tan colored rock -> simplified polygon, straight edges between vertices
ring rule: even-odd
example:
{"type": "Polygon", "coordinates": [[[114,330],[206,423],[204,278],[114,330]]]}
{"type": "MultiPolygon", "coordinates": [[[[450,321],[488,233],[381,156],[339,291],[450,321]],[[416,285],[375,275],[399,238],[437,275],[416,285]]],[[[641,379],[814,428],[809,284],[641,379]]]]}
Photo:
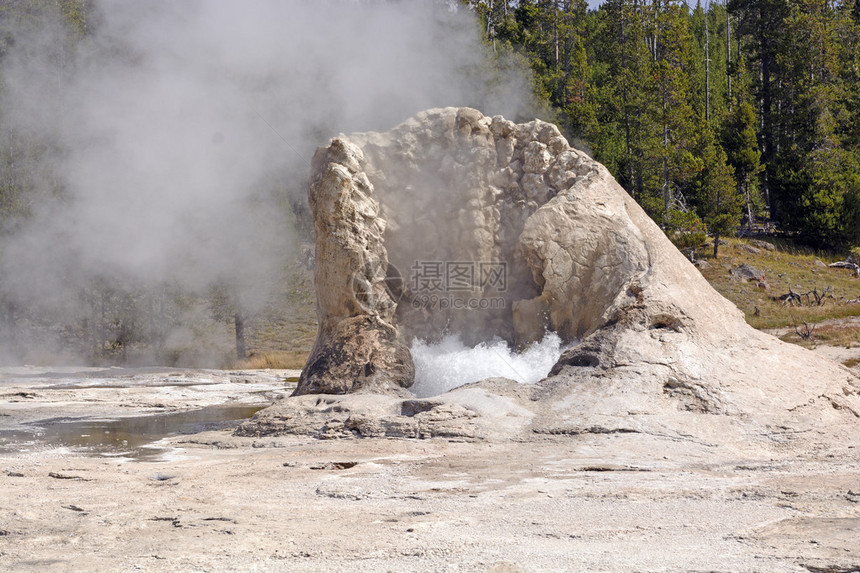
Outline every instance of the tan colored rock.
{"type": "Polygon", "coordinates": [[[521,182],[522,188],[526,198],[540,204],[544,203],[555,194],[553,189],[547,186],[543,174],[533,173],[527,173],[522,176],[521,182]]]}
{"type": "Polygon", "coordinates": [[[528,219],[520,239],[521,248],[534,273],[536,283],[541,286],[546,297],[553,302],[550,313],[553,329],[568,340],[579,339],[607,321],[606,312],[634,277],[645,272],[648,264],[648,251],[640,233],[627,216],[626,195],[605,192],[613,180],[605,177],[591,179],[556,196],[528,219]]]}
{"type": "MultiPolygon", "coordinates": [[[[774,435],[775,427],[801,433],[816,428],[855,428],[860,418],[860,384],[848,369],[749,328],[738,309],[714,290],[601,164],[569,146],[556,127],[538,120],[517,125],[465,107],[425,111],[389,132],[341,136],[316,154],[310,191],[317,235],[317,283],[321,332],[296,393],[401,392],[413,381],[408,345],[415,335],[430,340],[452,331],[469,343],[500,336],[523,347],[539,338],[548,327],[574,346],[563,354],[548,378],[520,392],[518,400],[531,414],[504,431],[558,434],[632,432],[717,444],[774,435]],[[496,296],[505,303],[499,309],[469,310],[450,308],[453,295],[472,300],[496,296]],[[466,266],[459,284],[444,284],[433,303],[426,295],[441,281],[456,278],[440,275],[448,263],[466,266]],[[482,265],[504,265],[504,284],[485,282],[482,265]]],[[[464,414],[462,396],[454,392],[438,397],[431,423],[440,431],[472,438],[490,435],[491,420],[464,414]]],[[[366,411],[349,424],[337,419],[328,433],[423,436],[414,416],[384,415],[388,421],[379,426],[366,411]]],[[[511,396],[514,387],[495,384],[492,391],[511,396]]],[[[296,403],[277,407],[305,411],[308,406],[296,403]]],[[[353,402],[337,399],[340,409],[353,402]]]]}
{"type": "Polygon", "coordinates": [[[546,145],[537,141],[531,141],[525,148],[523,153],[524,157],[524,164],[523,169],[525,173],[534,174],[542,174],[547,170],[553,157],[546,145]]]}
{"type": "Polygon", "coordinates": [[[373,189],[362,169],[365,159],[361,149],[343,139],[335,139],[329,147],[317,153],[313,159],[314,173],[311,183],[310,205],[315,218],[316,248],[315,282],[326,287],[317,289],[319,331],[314,348],[300,378],[300,393],[343,393],[364,390],[382,391],[410,386],[414,378],[414,369],[408,349],[399,341],[392,322],[397,305],[386,282],[387,266],[383,235],[387,223],[380,217],[379,204],[373,196],[373,189]]]}
{"type": "Polygon", "coordinates": [[[542,340],[546,332],[553,329],[550,319],[550,312],[552,305],[549,299],[551,295],[547,290],[542,295],[532,299],[515,301],[512,308],[513,314],[512,319],[517,337],[516,340],[517,346],[521,348],[542,340]]]}
{"type": "MultiPolygon", "coordinates": [[[[423,112],[387,133],[369,133],[338,137],[315,155],[309,193],[318,241],[315,279],[317,286],[320,329],[317,342],[295,393],[340,393],[371,389],[395,392],[412,384],[412,369],[405,347],[414,336],[433,339],[446,330],[460,333],[467,342],[475,343],[497,334],[513,342],[517,338],[512,317],[513,303],[540,294],[518,252],[518,236],[529,215],[557,192],[542,175],[556,159],[549,149],[568,148],[555,127],[540,121],[517,125],[498,116],[493,120],[470,108],[448,108],[423,112]],[[493,308],[460,308],[483,303],[493,308]],[[363,336],[358,325],[371,329],[368,336],[363,336]]],[[[563,174],[555,179],[562,183],[571,177],[563,174]]]]}

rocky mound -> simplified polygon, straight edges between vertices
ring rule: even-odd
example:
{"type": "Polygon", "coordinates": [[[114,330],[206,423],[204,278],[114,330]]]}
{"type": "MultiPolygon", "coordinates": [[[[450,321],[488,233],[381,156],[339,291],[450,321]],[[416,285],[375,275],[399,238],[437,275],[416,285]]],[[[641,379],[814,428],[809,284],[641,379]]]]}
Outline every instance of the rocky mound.
{"type": "Polygon", "coordinates": [[[425,111],[389,132],[340,136],[315,154],[309,193],[317,239],[316,276],[320,333],[294,396],[268,409],[238,430],[244,436],[293,432],[324,436],[457,436],[474,438],[519,435],[639,432],[712,443],[758,439],[773,441],[812,430],[855,431],[860,417],[860,383],[847,369],[748,327],[738,309],[715,292],[601,164],[569,146],[555,126],[538,120],[518,125],[465,107],[425,111]],[[498,335],[521,347],[537,339],[549,328],[574,345],[563,354],[548,378],[530,387],[497,380],[470,385],[433,399],[414,400],[407,393],[415,375],[408,345],[413,336],[431,339],[452,331],[472,343],[498,335]],[[455,300],[478,301],[473,308],[456,307],[455,300]]]}

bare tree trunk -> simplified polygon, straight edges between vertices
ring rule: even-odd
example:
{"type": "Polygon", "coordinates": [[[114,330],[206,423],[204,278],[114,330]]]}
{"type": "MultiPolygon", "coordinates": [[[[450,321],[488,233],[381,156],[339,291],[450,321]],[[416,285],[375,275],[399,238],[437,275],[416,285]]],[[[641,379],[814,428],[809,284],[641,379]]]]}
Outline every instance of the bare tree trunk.
{"type": "Polygon", "coordinates": [[[553,22],[553,27],[555,50],[555,59],[556,69],[558,69],[559,59],[559,45],[558,22],[559,13],[558,6],[558,1],[556,0],[553,4],[554,11],[553,22]]]}
{"type": "Polygon", "coordinates": [[[751,233],[754,223],[755,225],[755,215],[753,207],[753,204],[749,189],[748,178],[747,180],[738,184],[738,191],[744,197],[747,214],[747,228],[751,233]]]}
{"type": "Polygon", "coordinates": [[[726,3],[726,39],[727,65],[726,69],[727,71],[727,88],[728,110],[732,111],[732,88],[731,65],[732,61],[731,56],[731,25],[727,2],[726,3]]]}
{"type": "Polygon", "coordinates": [[[237,359],[241,360],[247,357],[245,341],[245,318],[241,310],[237,309],[234,315],[235,336],[236,344],[236,351],[237,359]]]}
{"type": "MultiPolygon", "coordinates": [[[[668,212],[670,204],[670,187],[669,178],[668,155],[668,125],[664,118],[663,132],[663,146],[664,150],[663,165],[663,189],[664,209],[668,212]]],[[[665,111],[666,107],[664,102],[664,117],[665,119],[665,111]]]]}
{"type": "Polygon", "coordinates": [[[706,121],[710,122],[710,104],[709,73],[709,65],[710,61],[709,54],[709,31],[708,24],[710,7],[710,3],[708,3],[705,13],[704,24],[705,44],[704,42],[705,56],[705,117],[706,121]]]}
{"type": "MultiPolygon", "coordinates": [[[[662,98],[663,124],[663,184],[662,189],[664,204],[664,210],[668,213],[670,204],[670,186],[669,177],[668,154],[668,141],[669,129],[667,116],[668,110],[668,97],[667,90],[665,83],[661,86],[662,98]]],[[[666,82],[665,78],[661,81],[666,82]]]]}
{"type": "Polygon", "coordinates": [[[774,126],[774,120],[781,112],[781,97],[774,106],[774,94],[775,90],[773,74],[777,69],[778,63],[771,47],[766,43],[771,34],[766,23],[769,19],[769,15],[764,7],[759,7],[757,17],[760,26],[755,32],[758,42],[758,47],[760,55],[759,72],[760,76],[761,94],[759,99],[760,113],[761,152],[764,165],[764,171],[762,179],[762,192],[769,211],[771,221],[779,221],[778,207],[771,193],[770,186],[773,178],[774,160],[778,150],[776,129],[783,130],[783,121],[774,126]]]}
{"type": "MultiPolygon", "coordinates": [[[[625,133],[625,139],[628,162],[629,176],[629,186],[634,187],[634,169],[632,159],[632,149],[631,136],[627,82],[622,82],[622,96],[625,133]]],[[[627,68],[627,59],[626,57],[627,43],[625,23],[626,13],[623,4],[619,8],[621,12],[619,20],[620,24],[621,44],[621,67],[623,73],[627,68]]],[[[633,193],[633,189],[629,189],[633,193]]]]}
{"type": "Polygon", "coordinates": [[[487,38],[491,40],[493,48],[493,52],[495,55],[496,51],[495,36],[493,23],[494,17],[494,5],[493,0],[490,0],[489,7],[487,14],[486,30],[485,33],[487,38]]]}

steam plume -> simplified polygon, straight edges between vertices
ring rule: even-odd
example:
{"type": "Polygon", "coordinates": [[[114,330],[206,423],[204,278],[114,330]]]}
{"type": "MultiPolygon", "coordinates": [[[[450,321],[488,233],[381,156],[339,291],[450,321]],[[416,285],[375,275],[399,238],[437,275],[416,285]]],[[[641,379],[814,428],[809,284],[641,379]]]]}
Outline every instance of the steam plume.
{"type": "Polygon", "coordinates": [[[439,2],[311,2],[267,0],[240,3],[224,0],[149,0],[145,2],[106,0],[90,4],[85,28],[74,29],[53,6],[80,7],[82,2],[44,2],[46,8],[34,11],[14,2],[0,21],[4,49],[0,61],[0,150],[3,184],[11,189],[26,179],[25,216],[7,219],[0,256],[0,285],[6,306],[26,315],[48,316],[55,332],[62,320],[77,321],[89,311],[80,293],[96,281],[122,291],[167,283],[200,294],[215,284],[229,284],[249,309],[265,300],[277,274],[291,258],[295,242],[289,204],[301,204],[312,150],[339,131],[386,129],[423,108],[465,104],[514,118],[525,110],[528,80],[507,68],[502,83],[491,69],[473,17],[467,11],[439,2]]]}

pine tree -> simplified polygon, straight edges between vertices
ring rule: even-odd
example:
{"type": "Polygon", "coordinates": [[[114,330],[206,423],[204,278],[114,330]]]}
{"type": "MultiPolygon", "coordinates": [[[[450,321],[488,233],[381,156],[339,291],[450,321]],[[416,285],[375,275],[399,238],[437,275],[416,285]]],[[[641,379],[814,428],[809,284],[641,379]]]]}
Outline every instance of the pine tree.
{"type": "MultiPolygon", "coordinates": [[[[743,197],[747,225],[751,228],[755,223],[758,199],[758,176],[762,170],[756,125],[755,111],[749,100],[744,81],[737,81],[735,85],[735,102],[728,117],[722,126],[721,137],[722,146],[726,150],[728,163],[734,168],[736,185],[739,195],[743,197]]],[[[742,59],[736,63],[740,79],[745,77],[745,67],[742,59]]]]}
{"type": "Polygon", "coordinates": [[[696,176],[694,184],[697,212],[714,238],[714,257],[717,258],[720,237],[734,234],[740,222],[743,199],[736,185],[736,175],[734,169],[728,164],[726,153],[717,141],[707,123],[703,120],[698,152],[702,162],[702,169],[696,176]]]}
{"type": "Polygon", "coordinates": [[[846,12],[832,7],[827,0],[796,0],[784,22],[788,34],[797,40],[796,44],[781,53],[783,79],[780,100],[784,110],[778,132],[778,144],[774,173],[774,191],[783,215],[782,220],[786,228],[800,232],[810,241],[820,245],[843,245],[854,234],[849,228],[850,195],[854,193],[856,166],[850,151],[843,148],[844,133],[840,133],[840,118],[846,114],[846,88],[840,74],[840,60],[845,57],[840,47],[846,34],[852,27],[846,12]]]}
{"type": "MultiPolygon", "coordinates": [[[[537,94],[555,106],[566,132],[591,144],[594,153],[658,222],[671,226],[688,202],[702,208],[702,189],[714,189],[708,180],[723,177],[720,147],[730,170],[734,169],[734,194],[741,196],[748,226],[760,216],[769,216],[789,232],[801,232],[820,244],[842,242],[852,235],[848,218],[853,204],[853,171],[860,155],[860,8],[859,0],[737,0],[696,6],[692,11],[680,0],[607,0],[597,11],[586,12],[583,0],[478,0],[469,2],[482,15],[488,37],[521,45],[531,62],[537,94]],[[701,144],[705,127],[719,134],[719,143],[701,144]]],[[[709,227],[716,227],[718,221],[708,215],[709,227]]]]}
{"type": "Polygon", "coordinates": [[[564,95],[562,108],[566,117],[566,126],[573,136],[581,140],[587,140],[595,129],[596,121],[596,103],[592,92],[590,68],[582,38],[577,34],[567,40],[570,47],[566,50],[569,54],[565,76],[564,95]]]}
{"type": "Polygon", "coordinates": [[[622,185],[641,203],[647,203],[645,184],[645,155],[646,119],[649,83],[651,79],[652,59],[645,42],[645,17],[643,8],[638,0],[608,0],[600,9],[604,13],[606,33],[597,53],[605,68],[599,95],[597,158],[610,166],[622,185]]]}
{"type": "Polygon", "coordinates": [[[762,188],[772,218],[778,218],[778,213],[770,189],[775,174],[777,147],[777,133],[784,111],[779,100],[777,90],[780,85],[781,71],[781,53],[790,42],[785,29],[784,23],[789,11],[789,0],[729,0],[728,8],[737,20],[737,35],[745,38],[744,45],[748,58],[755,67],[755,92],[757,112],[760,120],[761,148],[765,167],[762,188]]]}
{"type": "Polygon", "coordinates": [[[655,181],[659,180],[659,194],[662,204],[656,214],[668,212],[683,193],[683,189],[699,167],[691,153],[695,133],[694,114],[688,98],[689,79],[686,71],[693,68],[691,44],[685,4],[671,0],[655,0],[652,6],[653,18],[649,33],[649,42],[654,63],[651,107],[652,130],[650,140],[649,155],[653,158],[650,164],[655,181]]]}
{"type": "Polygon", "coordinates": [[[697,116],[703,116],[710,121],[712,126],[718,125],[728,113],[729,100],[728,91],[729,78],[725,56],[727,52],[726,41],[726,7],[722,4],[717,4],[709,2],[705,8],[699,3],[690,15],[690,30],[692,38],[692,58],[694,66],[690,73],[689,101],[697,116]]]}

